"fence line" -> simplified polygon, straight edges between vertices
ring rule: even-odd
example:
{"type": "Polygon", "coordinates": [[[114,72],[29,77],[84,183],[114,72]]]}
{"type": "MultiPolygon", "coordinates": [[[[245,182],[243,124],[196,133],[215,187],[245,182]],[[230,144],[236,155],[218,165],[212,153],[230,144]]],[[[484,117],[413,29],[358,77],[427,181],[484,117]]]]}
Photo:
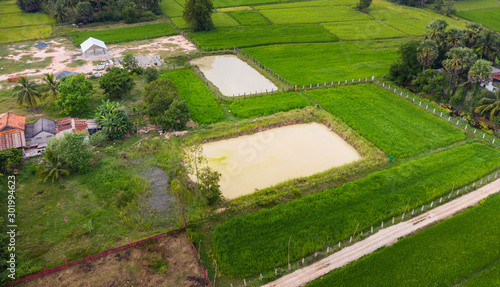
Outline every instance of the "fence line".
{"type": "Polygon", "coordinates": [[[200,254],[196,249],[192,241],[192,237],[191,235],[191,240],[189,241],[196,255],[198,261],[203,272],[205,276],[206,281],[207,281],[209,286],[212,287],[213,287],[209,278],[207,269],[204,266],[201,260],[200,254]]]}
{"type": "Polygon", "coordinates": [[[147,238],[140,240],[124,245],[111,249],[108,244],[108,250],[97,254],[89,255],[87,251],[87,257],[79,259],[74,261],[68,262],[65,257],[65,264],[54,267],[50,269],[45,270],[45,268],[42,264],[43,271],[25,276],[7,284],[12,285],[32,279],[40,277],[47,274],[50,274],[81,263],[83,262],[102,257],[109,254],[115,253],[122,250],[129,248],[142,243],[149,240],[152,240],[184,231],[186,231],[186,226],[182,227],[182,228],[165,232],[151,237],[147,233],[147,238]]]}
{"type": "MultiPolygon", "coordinates": [[[[404,212],[382,220],[378,223],[356,231],[353,235],[337,242],[331,242],[325,249],[319,250],[309,255],[290,263],[290,265],[282,266],[255,276],[250,279],[259,280],[261,284],[265,283],[263,274],[265,274],[267,280],[275,280],[298,269],[316,262],[329,255],[366,238],[374,234],[380,230],[399,223],[416,217],[437,207],[473,191],[497,179],[500,174],[500,169],[496,169],[490,173],[466,185],[456,188],[453,186],[449,193],[447,192],[423,204],[407,209],[405,208],[404,212]]],[[[358,225],[354,225],[344,229],[335,231],[334,230],[333,234],[349,229],[354,230],[352,229],[358,225]]],[[[308,239],[292,240],[292,242],[297,242],[308,241],[308,239]]],[[[396,210],[402,207],[408,207],[408,203],[392,210],[396,210]]],[[[242,283],[250,282],[248,278],[244,278],[242,283]]],[[[288,244],[288,240],[281,245],[288,244]]],[[[391,214],[391,212],[384,214],[391,214]]]]}

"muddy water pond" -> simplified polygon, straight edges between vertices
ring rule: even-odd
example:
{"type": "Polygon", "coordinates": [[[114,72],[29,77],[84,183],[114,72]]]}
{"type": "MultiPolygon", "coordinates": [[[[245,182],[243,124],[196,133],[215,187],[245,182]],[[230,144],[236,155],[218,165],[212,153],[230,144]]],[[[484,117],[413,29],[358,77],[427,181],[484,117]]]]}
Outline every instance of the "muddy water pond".
{"type": "Polygon", "coordinates": [[[269,80],[245,62],[234,55],[223,55],[221,56],[209,56],[195,59],[191,61],[191,64],[198,66],[208,80],[218,87],[222,94],[228,96],[235,96],[252,93],[269,91],[273,90],[277,90],[277,87],[269,80]]]}
{"type": "Polygon", "coordinates": [[[358,160],[360,156],[356,150],[336,134],[330,131],[326,126],[316,123],[309,123],[277,128],[254,134],[216,142],[204,144],[203,151],[208,160],[208,164],[211,168],[220,172],[222,176],[220,183],[222,193],[226,199],[233,199],[243,195],[252,193],[257,189],[262,189],[290,179],[307,176],[358,160]]]}

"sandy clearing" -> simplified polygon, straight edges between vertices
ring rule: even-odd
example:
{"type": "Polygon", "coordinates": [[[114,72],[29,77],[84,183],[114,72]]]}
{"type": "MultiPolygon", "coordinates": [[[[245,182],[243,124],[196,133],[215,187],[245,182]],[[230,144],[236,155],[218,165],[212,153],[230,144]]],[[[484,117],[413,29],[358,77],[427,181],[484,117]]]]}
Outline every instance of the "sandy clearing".
{"type": "Polygon", "coordinates": [[[285,286],[290,287],[299,286],[303,286],[309,282],[324,275],[333,270],[341,267],[366,255],[371,253],[380,248],[385,246],[389,246],[397,242],[398,238],[407,236],[417,231],[450,217],[455,214],[471,206],[475,205],[484,198],[496,193],[500,190],[500,179],[495,181],[476,190],[431,210],[414,218],[386,228],[365,239],[343,249],[319,261],[262,286],[268,287],[275,286],[285,286]]]}
{"type": "Polygon", "coordinates": [[[175,35],[177,36],[163,37],[153,39],[151,43],[139,45],[133,45],[137,42],[130,42],[122,44],[108,45],[109,51],[109,55],[101,57],[97,57],[86,59],[82,58],[80,49],[68,44],[68,40],[64,38],[48,41],[49,47],[45,49],[38,49],[33,46],[27,50],[21,49],[27,45],[21,45],[16,48],[9,47],[12,54],[2,58],[18,61],[24,56],[28,56],[32,59],[40,59],[38,60],[30,60],[26,63],[32,63],[41,61],[52,56],[52,61],[47,67],[39,69],[28,69],[14,73],[0,75],[0,81],[6,81],[10,76],[17,75],[40,76],[46,73],[58,73],[64,70],[75,72],[85,73],[93,71],[94,66],[92,62],[106,60],[114,58],[122,57],[125,51],[139,51],[146,52],[150,56],[157,55],[157,51],[170,51],[183,52],[187,53],[196,49],[194,45],[182,35],[175,35]],[[68,67],[72,62],[81,59],[86,63],[78,67],[68,67]]]}

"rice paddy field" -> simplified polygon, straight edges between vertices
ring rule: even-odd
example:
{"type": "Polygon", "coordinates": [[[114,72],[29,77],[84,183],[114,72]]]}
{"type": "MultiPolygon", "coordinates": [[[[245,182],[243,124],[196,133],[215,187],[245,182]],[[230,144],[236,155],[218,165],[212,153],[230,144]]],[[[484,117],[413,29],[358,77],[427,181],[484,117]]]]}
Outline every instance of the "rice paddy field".
{"type": "Polygon", "coordinates": [[[427,229],[411,237],[400,240],[392,246],[382,249],[344,267],[333,271],[321,278],[309,283],[307,287],[334,286],[366,286],[366,282],[370,282],[370,286],[497,286],[500,281],[500,233],[498,227],[500,223],[498,212],[500,205],[500,196],[494,196],[478,206],[464,212],[427,229]]]}
{"type": "Polygon", "coordinates": [[[311,105],[300,93],[291,92],[293,93],[281,93],[238,100],[230,104],[230,110],[237,118],[245,118],[265,116],[294,109],[299,109],[311,105]]]}
{"type": "Polygon", "coordinates": [[[458,1],[455,1],[454,5],[457,10],[457,14],[458,16],[473,22],[479,23],[491,29],[496,29],[494,30],[500,31],[500,2],[497,0],[462,0],[458,1]]]}
{"type": "Polygon", "coordinates": [[[465,138],[464,132],[418,107],[414,106],[410,103],[388,91],[373,85],[358,85],[354,86],[345,86],[328,89],[311,90],[307,92],[307,96],[326,110],[341,119],[386,153],[398,158],[404,158],[422,152],[449,145],[465,138]]]}
{"type": "Polygon", "coordinates": [[[37,13],[26,13],[21,11],[17,6],[15,1],[10,0],[8,1],[0,1],[0,43],[14,41],[43,38],[50,36],[52,33],[52,24],[57,22],[47,14],[37,13]]]}
{"type": "Polygon", "coordinates": [[[134,40],[154,37],[158,37],[175,35],[178,33],[171,23],[157,23],[155,24],[151,24],[139,26],[134,26],[122,28],[110,29],[71,33],[70,36],[78,46],[79,45],[90,37],[96,38],[108,44],[115,42],[133,41],[134,40]]]}

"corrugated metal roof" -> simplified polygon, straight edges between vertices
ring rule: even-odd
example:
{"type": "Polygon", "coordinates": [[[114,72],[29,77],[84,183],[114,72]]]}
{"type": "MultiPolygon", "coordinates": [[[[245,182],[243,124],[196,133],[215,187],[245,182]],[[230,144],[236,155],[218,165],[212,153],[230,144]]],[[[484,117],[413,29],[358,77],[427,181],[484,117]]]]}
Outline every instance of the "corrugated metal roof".
{"type": "Polygon", "coordinates": [[[20,116],[9,112],[5,113],[0,115],[0,134],[3,130],[7,130],[9,128],[24,130],[25,126],[25,118],[24,116],[20,116]]]}
{"type": "Polygon", "coordinates": [[[27,124],[25,125],[26,129],[25,132],[26,138],[32,138],[39,134],[40,132],[44,131],[49,133],[56,134],[56,125],[54,120],[52,120],[44,118],[41,118],[32,124],[27,124]]]}

